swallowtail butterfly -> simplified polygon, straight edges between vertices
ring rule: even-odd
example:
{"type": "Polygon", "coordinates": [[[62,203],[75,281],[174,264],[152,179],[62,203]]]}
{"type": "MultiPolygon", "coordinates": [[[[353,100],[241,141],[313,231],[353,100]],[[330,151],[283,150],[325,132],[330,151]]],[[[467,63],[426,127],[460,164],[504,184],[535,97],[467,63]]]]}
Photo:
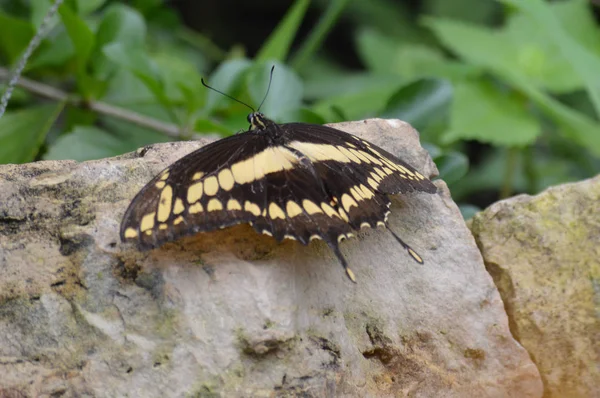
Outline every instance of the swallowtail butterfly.
{"type": "MultiPolygon", "coordinates": [[[[252,111],[248,116],[249,130],[211,143],[185,156],[162,171],[137,194],[125,212],[120,231],[122,242],[133,242],[142,250],[155,248],[184,236],[218,229],[242,223],[249,223],[256,231],[272,236],[278,241],[294,239],[305,245],[315,239],[322,239],[331,248],[351,280],[355,283],[355,277],[338,246],[343,239],[353,237],[355,232],[364,227],[387,226],[390,202],[388,195],[416,191],[436,193],[436,185],[408,164],[379,147],[355,136],[327,126],[302,123],[276,124],[251,107],[252,111]]],[[[423,263],[423,259],[390,229],[395,238],[416,262],[423,263]]]]}

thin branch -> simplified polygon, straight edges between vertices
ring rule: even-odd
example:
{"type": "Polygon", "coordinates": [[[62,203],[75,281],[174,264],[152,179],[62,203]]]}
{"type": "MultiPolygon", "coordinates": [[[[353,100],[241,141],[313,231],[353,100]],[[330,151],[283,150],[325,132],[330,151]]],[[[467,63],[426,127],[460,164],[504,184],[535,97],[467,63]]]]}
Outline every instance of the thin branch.
{"type": "MultiPolygon", "coordinates": [[[[80,97],[72,95],[46,84],[25,78],[20,78],[15,85],[35,94],[58,101],[65,101],[72,106],[83,107],[92,110],[101,114],[121,119],[165,134],[174,138],[181,138],[183,131],[176,125],[163,122],[141,114],[99,101],[83,101],[80,97]]],[[[0,79],[5,79],[9,77],[10,73],[7,69],[0,67],[0,79]]]]}
{"type": "Polygon", "coordinates": [[[15,69],[13,74],[8,81],[6,88],[0,100],[0,118],[3,116],[14,89],[18,82],[22,72],[26,65],[29,58],[41,41],[44,36],[45,36],[50,25],[50,20],[56,13],[63,0],[55,0],[54,4],[48,10],[37,32],[31,40],[21,57],[15,69]]]}

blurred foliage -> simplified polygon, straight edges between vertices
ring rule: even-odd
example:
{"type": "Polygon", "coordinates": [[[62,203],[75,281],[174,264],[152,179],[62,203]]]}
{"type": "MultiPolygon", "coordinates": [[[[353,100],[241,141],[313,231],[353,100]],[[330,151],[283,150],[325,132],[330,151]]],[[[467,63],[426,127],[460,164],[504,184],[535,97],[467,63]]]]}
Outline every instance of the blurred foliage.
{"type": "MultiPolygon", "coordinates": [[[[202,33],[187,29],[168,2],[149,0],[123,2],[103,0],[66,0],[52,20],[50,32],[28,62],[23,74],[33,83],[15,91],[6,114],[0,119],[0,163],[16,163],[44,159],[92,159],[120,154],[153,142],[189,138],[199,133],[228,135],[246,128],[247,108],[201,86],[201,75],[213,86],[257,107],[266,91],[270,66],[276,65],[271,91],[262,109],[273,120],[324,123],[375,117],[401,118],[419,129],[424,147],[428,149],[466,217],[496,199],[518,192],[535,193],[550,185],[589,177],[600,171],[600,30],[591,5],[585,0],[548,1],[536,0],[426,0],[416,12],[397,1],[295,0],[254,57],[246,57],[243,45],[221,48],[202,33]],[[351,69],[327,54],[326,39],[340,21],[351,24],[355,53],[363,67],[351,69]],[[299,32],[309,9],[321,16],[302,38],[299,32]],[[158,124],[137,124],[120,113],[146,116],[158,124]],[[64,98],[53,98],[40,90],[49,86],[64,92],[64,98]],[[118,114],[102,110],[105,103],[122,111],[118,114]]],[[[37,30],[51,4],[49,0],[0,0],[0,64],[6,78],[37,30]]]]}

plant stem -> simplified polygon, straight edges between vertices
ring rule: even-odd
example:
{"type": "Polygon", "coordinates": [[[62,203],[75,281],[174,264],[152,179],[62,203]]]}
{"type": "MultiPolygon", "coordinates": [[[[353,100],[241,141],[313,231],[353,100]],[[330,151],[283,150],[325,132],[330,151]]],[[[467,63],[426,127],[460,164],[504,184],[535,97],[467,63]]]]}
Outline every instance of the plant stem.
{"type": "Polygon", "coordinates": [[[514,174],[516,169],[517,163],[517,159],[519,151],[517,147],[508,147],[506,155],[506,165],[505,169],[503,182],[500,193],[500,198],[503,199],[507,198],[511,196],[513,192],[513,186],[514,174]]]}
{"type": "Polygon", "coordinates": [[[55,0],[54,4],[49,8],[37,32],[28,44],[15,68],[14,73],[8,79],[8,83],[4,92],[0,100],[0,118],[3,116],[14,89],[18,82],[22,72],[26,65],[29,58],[47,32],[47,30],[50,25],[50,21],[57,11],[63,0],[55,0]]]}
{"type": "MultiPolygon", "coordinates": [[[[104,115],[110,116],[130,122],[140,126],[152,129],[174,138],[180,138],[184,131],[174,124],[166,123],[144,115],[100,101],[84,101],[78,96],[71,95],[54,87],[35,81],[21,77],[15,85],[35,94],[58,101],[64,101],[72,106],[89,109],[104,115]]],[[[10,72],[6,69],[0,67],[0,79],[5,79],[10,76],[10,72]]]]}

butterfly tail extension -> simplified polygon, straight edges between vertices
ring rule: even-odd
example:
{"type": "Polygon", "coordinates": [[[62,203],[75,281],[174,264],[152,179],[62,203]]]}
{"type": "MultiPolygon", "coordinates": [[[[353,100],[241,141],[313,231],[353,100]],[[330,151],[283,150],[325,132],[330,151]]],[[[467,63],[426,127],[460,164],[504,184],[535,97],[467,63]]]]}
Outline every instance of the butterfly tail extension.
{"type": "Polygon", "coordinates": [[[422,257],[418,254],[407,244],[392,230],[390,228],[386,223],[386,227],[397,241],[401,244],[403,248],[407,250],[408,254],[417,262],[420,264],[424,264],[422,257]]]}
{"type": "Polygon", "coordinates": [[[328,242],[328,244],[331,249],[334,253],[340,262],[344,269],[348,278],[354,283],[357,283],[356,280],[354,273],[348,266],[346,259],[343,256],[340,250],[338,245],[332,242],[328,242]]]}

